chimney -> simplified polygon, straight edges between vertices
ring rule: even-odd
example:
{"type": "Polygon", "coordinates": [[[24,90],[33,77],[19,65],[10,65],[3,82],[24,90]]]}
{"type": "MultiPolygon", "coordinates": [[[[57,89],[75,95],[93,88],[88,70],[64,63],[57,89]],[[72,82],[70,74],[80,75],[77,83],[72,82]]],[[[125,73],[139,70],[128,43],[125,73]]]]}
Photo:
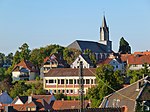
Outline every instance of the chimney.
{"type": "Polygon", "coordinates": [[[32,101],[32,96],[28,96],[28,103],[31,103],[32,101]]]}

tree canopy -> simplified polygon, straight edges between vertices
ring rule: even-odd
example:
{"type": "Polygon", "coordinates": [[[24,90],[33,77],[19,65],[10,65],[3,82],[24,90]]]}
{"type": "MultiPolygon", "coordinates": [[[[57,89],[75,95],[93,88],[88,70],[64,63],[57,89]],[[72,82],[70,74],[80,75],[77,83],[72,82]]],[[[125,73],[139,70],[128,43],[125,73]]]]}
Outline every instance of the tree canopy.
{"type": "Polygon", "coordinates": [[[123,77],[121,75],[120,71],[113,71],[113,66],[109,65],[102,65],[96,69],[96,76],[97,86],[93,87],[89,89],[87,94],[88,98],[90,98],[92,101],[92,107],[98,107],[104,96],[105,96],[113,92],[113,90],[117,90],[121,88],[123,83],[123,77]]]}
{"type": "Polygon", "coordinates": [[[131,54],[131,48],[128,42],[122,37],[120,40],[119,51],[121,54],[127,54],[125,53],[131,54]]]}

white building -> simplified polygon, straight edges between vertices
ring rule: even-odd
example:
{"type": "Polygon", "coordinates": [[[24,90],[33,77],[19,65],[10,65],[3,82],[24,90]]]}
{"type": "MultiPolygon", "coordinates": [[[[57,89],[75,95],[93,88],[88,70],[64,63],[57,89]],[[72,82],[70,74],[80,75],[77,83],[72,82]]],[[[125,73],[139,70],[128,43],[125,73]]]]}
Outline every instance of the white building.
{"type": "MultiPolygon", "coordinates": [[[[65,68],[58,68],[50,70],[47,74],[45,74],[43,79],[44,89],[53,93],[61,93],[71,96],[77,96],[79,93],[79,69],[65,68]]],[[[88,90],[88,88],[90,88],[96,85],[96,78],[94,74],[92,73],[95,73],[96,69],[94,68],[91,68],[87,69],[83,69],[84,88],[84,94],[85,92],[85,95],[88,90]]]]}
{"type": "Polygon", "coordinates": [[[76,59],[71,65],[71,68],[79,68],[79,61],[82,61],[83,63],[83,68],[93,68],[93,64],[90,59],[88,55],[86,54],[80,54],[76,59]]]}

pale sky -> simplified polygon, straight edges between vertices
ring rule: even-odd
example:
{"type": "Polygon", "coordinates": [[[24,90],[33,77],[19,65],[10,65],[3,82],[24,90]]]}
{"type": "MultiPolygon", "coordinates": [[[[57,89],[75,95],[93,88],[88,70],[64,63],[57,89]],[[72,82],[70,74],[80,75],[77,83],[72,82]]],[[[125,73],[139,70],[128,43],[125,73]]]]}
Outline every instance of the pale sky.
{"type": "Polygon", "coordinates": [[[27,43],[31,49],[43,47],[47,45],[54,44],[58,44],[62,46],[66,46],[78,39],[83,40],[88,40],[99,41],[99,29],[102,23],[102,18],[105,11],[106,22],[109,27],[110,35],[110,39],[113,44],[113,50],[117,52],[119,47],[119,41],[122,36],[128,41],[132,48],[132,52],[137,51],[141,51],[150,50],[150,0],[0,0],[0,52],[7,54],[11,52],[15,53],[15,52],[23,43],[27,43]]]}

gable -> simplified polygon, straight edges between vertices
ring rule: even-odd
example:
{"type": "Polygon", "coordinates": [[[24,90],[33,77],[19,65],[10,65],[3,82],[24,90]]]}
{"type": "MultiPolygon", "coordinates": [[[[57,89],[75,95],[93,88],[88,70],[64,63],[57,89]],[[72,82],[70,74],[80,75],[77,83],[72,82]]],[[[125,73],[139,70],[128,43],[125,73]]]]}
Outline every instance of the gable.
{"type": "Polygon", "coordinates": [[[23,103],[19,98],[13,103],[16,104],[23,104],[23,103]]]}

